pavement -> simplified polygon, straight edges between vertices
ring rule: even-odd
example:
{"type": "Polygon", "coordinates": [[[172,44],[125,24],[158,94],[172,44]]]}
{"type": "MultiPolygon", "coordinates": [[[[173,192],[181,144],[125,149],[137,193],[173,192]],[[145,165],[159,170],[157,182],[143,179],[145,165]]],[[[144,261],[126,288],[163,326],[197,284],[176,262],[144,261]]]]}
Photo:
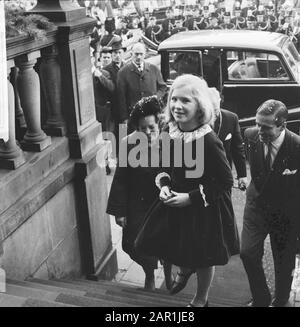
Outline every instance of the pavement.
{"type": "MultiPolygon", "coordinates": [[[[246,274],[243,267],[239,256],[233,256],[226,266],[222,266],[216,267],[216,273],[210,289],[209,297],[216,299],[228,306],[243,306],[251,297],[249,286],[246,274]]],[[[115,277],[115,281],[138,286],[136,287],[144,287],[144,273],[141,267],[130,258],[122,249],[121,241],[122,239],[122,229],[115,222],[113,216],[111,219],[112,242],[117,251],[118,268],[118,272],[115,277]]],[[[263,261],[267,280],[272,294],[274,291],[274,275],[273,262],[270,244],[270,240],[267,238],[265,244],[265,251],[263,261]]],[[[232,198],[239,232],[241,232],[242,224],[243,209],[245,202],[245,193],[233,188],[232,198]]],[[[296,258],[296,262],[290,302],[292,307],[300,307],[300,256],[296,258]]],[[[163,269],[160,265],[155,272],[155,284],[156,288],[165,288],[163,269]]],[[[196,285],[196,276],[192,276],[184,289],[184,293],[191,295],[191,300],[194,293],[196,285]]],[[[114,169],[107,179],[108,188],[110,188],[113,177],[114,169]]],[[[174,267],[173,274],[175,275],[177,267],[174,267]]]]}

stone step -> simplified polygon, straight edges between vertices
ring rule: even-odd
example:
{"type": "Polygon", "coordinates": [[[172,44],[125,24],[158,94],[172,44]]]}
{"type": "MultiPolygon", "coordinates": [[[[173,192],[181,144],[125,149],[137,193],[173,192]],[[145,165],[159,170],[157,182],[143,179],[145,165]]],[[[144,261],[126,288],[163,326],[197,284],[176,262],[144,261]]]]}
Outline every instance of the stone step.
{"type": "Polygon", "coordinates": [[[67,304],[71,304],[76,306],[85,307],[133,307],[130,304],[116,301],[111,301],[107,299],[104,300],[87,297],[82,297],[74,296],[69,294],[65,294],[61,293],[56,300],[59,302],[67,304]]]}
{"type": "Polygon", "coordinates": [[[26,302],[26,298],[24,298],[7,294],[3,293],[0,293],[0,307],[22,307],[25,302],[26,302]]]}
{"type": "Polygon", "coordinates": [[[53,290],[51,291],[43,289],[33,288],[28,286],[24,286],[9,284],[7,284],[7,294],[20,297],[29,298],[42,301],[46,301],[54,303],[79,306],[97,307],[116,306],[129,306],[128,303],[119,301],[117,297],[108,297],[108,296],[100,298],[90,297],[85,292],[81,292],[83,295],[66,294],[64,289],[60,290],[63,292],[56,292],[53,290]]]}
{"type": "Polygon", "coordinates": [[[33,289],[38,289],[48,291],[53,291],[53,292],[69,294],[79,296],[85,296],[86,292],[84,291],[83,291],[72,289],[63,288],[54,286],[37,283],[26,281],[16,280],[8,279],[6,280],[8,284],[23,286],[32,288],[33,289]]]}
{"type": "MultiPolygon", "coordinates": [[[[113,281],[93,281],[80,279],[70,280],[44,280],[32,278],[25,281],[7,279],[7,293],[0,296],[0,306],[24,307],[52,307],[59,306],[102,307],[185,307],[192,298],[193,294],[180,293],[174,296],[169,295],[167,290],[161,289],[157,289],[153,291],[144,290],[143,288],[113,281]]],[[[227,299],[214,299],[209,297],[210,307],[234,307],[241,305],[227,299]]]]}
{"type": "Polygon", "coordinates": [[[136,300],[150,301],[154,302],[156,305],[170,307],[168,306],[177,307],[181,307],[185,306],[188,302],[181,300],[179,300],[170,296],[167,298],[162,298],[157,294],[153,293],[148,294],[147,292],[143,292],[139,291],[135,292],[129,289],[129,290],[124,289],[120,291],[112,289],[113,290],[108,290],[107,289],[106,294],[113,294],[121,296],[127,298],[138,299],[136,300]]]}
{"type": "MultiPolygon", "coordinates": [[[[83,290],[87,291],[87,297],[106,298],[111,298],[113,301],[116,298],[126,303],[130,302],[133,306],[136,302],[141,306],[172,306],[181,307],[185,306],[189,303],[193,296],[192,294],[181,293],[174,296],[169,295],[166,290],[157,289],[154,291],[150,291],[146,290],[122,283],[103,281],[74,280],[47,280],[31,279],[31,281],[48,285],[59,286],[79,290],[83,290]]],[[[230,301],[227,299],[219,299],[209,298],[210,305],[214,307],[237,307],[241,304],[230,301]]]]}
{"type": "Polygon", "coordinates": [[[67,304],[63,303],[53,302],[36,299],[34,299],[28,298],[24,304],[23,307],[76,307],[75,305],[67,304]]]}
{"type": "MultiPolygon", "coordinates": [[[[160,293],[158,297],[157,295],[159,290],[151,291],[145,290],[136,286],[129,285],[122,283],[110,282],[105,281],[104,285],[100,282],[94,281],[81,280],[75,279],[77,280],[63,280],[63,282],[72,285],[82,285],[84,289],[89,289],[89,292],[102,294],[109,295],[117,295],[122,297],[153,302],[157,304],[169,306],[183,306],[187,301],[180,298],[174,297],[165,292],[162,297],[160,293]]],[[[58,282],[60,280],[55,280],[58,282]]]]}
{"type": "MultiPolygon", "coordinates": [[[[139,287],[113,281],[99,280],[97,282],[93,281],[78,279],[72,280],[65,280],[63,281],[71,284],[76,283],[82,285],[91,285],[101,290],[105,289],[110,291],[115,290],[119,290],[126,293],[131,293],[142,294],[146,296],[152,297],[155,296],[156,298],[159,293],[159,299],[164,299],[167,301],[171,301],[180,304],[189,303],[193,296],[193,294],[189,294],[184,292],[184,290],[178,294],[174,295],[170,295],[166,289],[156,289],[155,291],[151,291],[145,290],[141,287],[139,287]]],[[[216,298],[210,296],[209,299],[210,303],[214,306],[225,306],[236,307],[240,306],[240,303],[224,298],[220,298],[216,299],[216,298]]]]}
{"type": "MultiPolygon", "coordinates": [[[[163,293],[159,292],[162,291],[158,289],[154,291],[146,291],[142,289],[137,290],[127,289],[123,289],[122,291],[127,294],[125,295],[127,296],[131,296],[130,293],[132,294],[136,294],[136,296],[140,296],[144,294],[146,294],[151,297],[155,296],[156,299],[159,299],[159,301],[166,300],[170,303],[173,303],[174,306],[181,306],[179,307],[185,306],[192,300],[193,296],[192,294],[183,294],[185,293],[174,295],[170,295],[163,293]]],[[[236,307],[240,305],[236,303],[234,303],[230,302],[232,301],[227,301],[227,299],[215,299],[209,296],[209,300],[210,306],[217,307],[236,307]]],[[[108,294],[109,293],[114,291],[108,290],[108,294]]]]}
{"type": "Polygon", "coordinates": [[[57,293],[53,291],[40,290],[27,287],[23,286],[13,285],[7,283],[6,288],[6,294],[23,297],[26,298],[30,298],[48,301],[55,302],[57,297],[61,293],[57,293]]]}
{"type": "Polygon", "coordinates": [[[61,303],[58,303],[50,301],[41,300],[32,298],[28,298],[4,293],[0,293],[0,307],[72,307],[74,306],[65,304],[61,303]]]}
{"type": "MultiPolygon", "coordinates": [[[[240,303],[233,301],[230,300],[226,298],[219,298],[221,297],[216,298],[211,296],[209,296],[209,302],[212,306],[216,306],[221,307],[219,306],[231,307],[235,307],[240,306],[240,303]]],[[[185,294],[184,290],[179,293],[175,295],[172,295],[172,297],[183,300],[188,301],[188,302],[193,298],[194,294],[186,293],[185,294]]],[[[166,294],[166,291],[161,289],[158,289],[152,292],[158,293],[160,298],[166,294]]]]}
{"type": "Polygon", "coordinates": [[[78,282],[74,282],[63,280],[62,281],[58,280],[43,280],[31,279],[31,281],[36,283],[36,285],[52,285],[57,286],[59,285],[64,288],[69,288],[78,290],[85,291],[85,296],[90,298],[94,298],[100,300],[104,300],[114,302],[118,302],[133,306],[141,306],[145,307],[154,306],[182,306],[182,303],[166,300],[162,300],[156,297],[154,292],[152,296],[144,296],[141,294],[129,294],[122,292],[121,288],[114,291],[110,291],[109,289],[98,287],[97,283],[85,285],[78,282]]]}

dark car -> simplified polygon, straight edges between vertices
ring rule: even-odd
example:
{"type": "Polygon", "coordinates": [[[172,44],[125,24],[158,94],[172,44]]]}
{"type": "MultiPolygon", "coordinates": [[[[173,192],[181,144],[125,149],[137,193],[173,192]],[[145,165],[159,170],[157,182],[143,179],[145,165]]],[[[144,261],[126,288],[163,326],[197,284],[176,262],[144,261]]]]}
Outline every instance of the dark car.
{"type": "Polygon", "coordinates": [[[203,77],[208,82],[209,86],[216,87],[222,94],[224,100],[223,107],[236,113],[239,117],[242,129],[255,124],[255,111],[267,99],[276,99],[285,103],[289,110],[289,128],[299,133],[300,119],[300,56],[288,36],[272,32],[227,30],[206,30],[204,31],[191,31],[175,34],[160,44],[158,49],[160,58],[150,58],[153,63],[160,64],[163,77],[169,85],[177,76],[186,73],[192,73],[203,77]]]}

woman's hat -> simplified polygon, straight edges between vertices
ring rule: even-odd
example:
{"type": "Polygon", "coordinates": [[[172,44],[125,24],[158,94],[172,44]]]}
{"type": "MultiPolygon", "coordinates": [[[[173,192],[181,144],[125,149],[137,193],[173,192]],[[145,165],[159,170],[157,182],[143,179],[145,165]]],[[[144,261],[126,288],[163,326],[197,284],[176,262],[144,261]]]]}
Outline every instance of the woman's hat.
{"type": "Polygon", "coordinates": [[[154,115],[156,118],[161,112],[162,107],[160,102],[157,97],[158,96],[153,96],[145,97],[138,101],[134,106],[132,111],[130,115],[130,122],[135,126],[139,125],[138,124],[140,119],[149,116],[154,115]]]}

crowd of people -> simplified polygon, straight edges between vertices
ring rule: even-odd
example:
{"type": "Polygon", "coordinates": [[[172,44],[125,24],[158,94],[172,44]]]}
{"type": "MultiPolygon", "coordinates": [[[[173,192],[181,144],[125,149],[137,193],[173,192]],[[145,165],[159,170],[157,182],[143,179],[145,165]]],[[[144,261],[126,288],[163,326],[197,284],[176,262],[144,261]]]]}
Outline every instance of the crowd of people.
{"type": "Polygon", "coordinates": [[[290,306],[289,302],[299,229],[300,161],[300,137],[286,128],[288,111],[284,103],[271,99],[261,104],[256,113],[256,126],[245,131],[246,152],[236,115],[221,108],[221,99],[217,90],[209,87],[203,79],[187,73],[176,78],[170,89],[164,115],[160,115],[163,109],[156,95],[144,97],[133,106],[129,119],[134,131],[121,141],[127,144],[127,166],[118,164],[109,195],[107,211],[123,229],[123,250],[145,270],[145,289],[155,290],[154,272],[158,259],[163,263],[167,288],[172,296],[184,289],[191,275],[197,274],[195,293],[187,307],[207,307],[210,287],[214,276],[215,266],[225,266],[233,255],[240,254],[249,281],[252,298],[245,306],[252,307],[281,307],[290,306]],[[240,240],[231,197],[233,182],[231,163],[234,162],[239,182],[239,189],[243,191],[247,188],[242,231],[240,240]],[[262,262],[265,238],[270,234],[275,276],[275,293],[272,298],[266,279],[262,262]],[[143,165],[130,164],[131,151],[137,147],[140,156],[147,154],[143,165]],[[159,165],[152,166],[153,148],[159,148],[159,165]],[[198,175],[189,175],[202,159],[203,171],[198,175]],[[186,149],[191,149],[195,164],[190,165],[185,156],[186,149]],[[251,182],[246,178],[246,153],[247,151],[251,175],[251,182]],[[172,264],[179,268],[174,279],[171,273],[172,264]],[[141,149],[141,133],[146,136],[147,142],[141,149]],[[165,153],[172,154],[168,163],[164,164],[165,153]],[[170,147],[164,148],[163,142],[170,139],[170,147]],[[177,162],[181,156],[181,165],[177,162]]]}
{"type": "MultiPolygon", "coordinates": [[[[99,25],[98,30],[101,29],[99,33],[102,37],[107,34],[118,34],[125,40],[132,36],[132,30],[139,28],[148,39],[157,44],[174,34],[179,32],[188,30],[223,29],[252,30],[269,31],[283,33],[289,36],[295,44],[299,51],[300,46],[299,42],[300,36],[300,20],[296,10],[292,7],[284,4],[279,4],[276,8],[274,2],[270,1],[267,5],[257,5],[257,1],[251,0],[247,0],[247,6],[241,6],[241,2],[236,1],[233,8],[229,9],[224,0],[211,0],[205,4],[185,5],[166,8],[163,12],[160,10],[154,10],[150,13],[147,8],[143,12],[143,17],[136,14],[131,14],[127,16],[122,16],[122,13],[114,18],[108,17],[109,22],[105,22],[105,29],[103,29],[103,17],[95,12],[93,16],[97,19],[99,25]]],[[[102,44],[105,44],[105,40],[102,40],[102,44]]]]}
{"type": "MultiPolygon", "coordinates": [[[[113,132],[118,140],[119,125],[127,126],[128,136],[121,141],[126,144],[127,164],[123,166],[118,162],[108,201],[107,211],[123,229],[123,248],[145,271],[145,289],[155,289],[154,271],[159,259],[163,264],[167,287],[172,295],[184,289],[192,273],[197,275],[197,285],[194,297],[188,307],[208,307],[209,288],[213,279],[215,266],[227,264],[231,256],[240,254],[249,281],[252,297],[247,306],[287,306],[289,302],[297,239],[300,233],[298,220],[300,187],[300,137],[286,129],[288,111],[284,103],[271,99],[263,103],[256,111],[256,127],[245,131],[246,148],[242,138],[237,115],[221,108],[221,96],[215,88],[209,88],[204,79],[190,74],[181,75],[175,79],[169,92],[157,66],[145,62],[146,48],[144,43],[136,42],[132,47],[130,60],[125,62],[124,58],[127,50],[124,44],[124,36],[129,37],[132,29],[141,29],[137,19],[129,30],[128,25],[115,29],[115,19],[107,18],[105,22],[106,33],[98,33],[92,37],[91,55],[97,118],[102,124],[103,131],[113,132]],[[231,198],[231,190],[233,185],[232,168],[233,162],[237,173],[238,186],[241,191],[247,190],[242,235],[240,240],[231,198]],[[264,241],[269,233],[275,268],[275,294],[272,300],[266,280],[262,263],[264,241]],[[183,157],[180,165],[175,161],[186,153],[185,148],[191,149],[196,166],[198,156],[203,159],[203,172],[199,176],[187,177],[194,168],[183,157]],[[137,147],[136,156],[147,155],[143,165],[130,164],[131,150],[137,147]],[[158,148],[159,165],[152,166],[153,147],[158,148]],[[171,141],[169,149],[164,149],[161,135],[168,135],[171,141]],[[248,157],[252,180],[248,182],[246,167],[246,151],[248,157]],[[146,149],[141,149],[139,132],[146,136],[146,149]],[[167,152],[171,154],[169,165],[164,165],[162,156],[167,152]],[[174,279],[171,273],[172,264],[179,267],[174,279]],[[182,151],[178,153],[178,141],[182,142],[182,151]],[[203,148],[198,148],[199,141],[203,148]]],[[[158,25],[151,15],[144,31],[156,26],[170,36],[175,29],[196,27],[198,17],[180,19],[180,25],[172,25],[172,10],[168,9],[166,18],[158,25]]],[[[223,19],[222,24],[234,24],[225,20],[229,17],[220,7],[207,17],[207,28],[212,28],[213,22],[223,19]]],[[[259,12],[248,8],[250,15],[243,9],[239,16],[234,17],[236,21],[244,22],[247,26],[254,16],[259,20],[259,12]]],[[[286,31],[286,24],[293,15],[289,13],[282,22],[277,18],[268,20],[268,24],[277,24],[277,32],[281,28],[286,31]]]]}

